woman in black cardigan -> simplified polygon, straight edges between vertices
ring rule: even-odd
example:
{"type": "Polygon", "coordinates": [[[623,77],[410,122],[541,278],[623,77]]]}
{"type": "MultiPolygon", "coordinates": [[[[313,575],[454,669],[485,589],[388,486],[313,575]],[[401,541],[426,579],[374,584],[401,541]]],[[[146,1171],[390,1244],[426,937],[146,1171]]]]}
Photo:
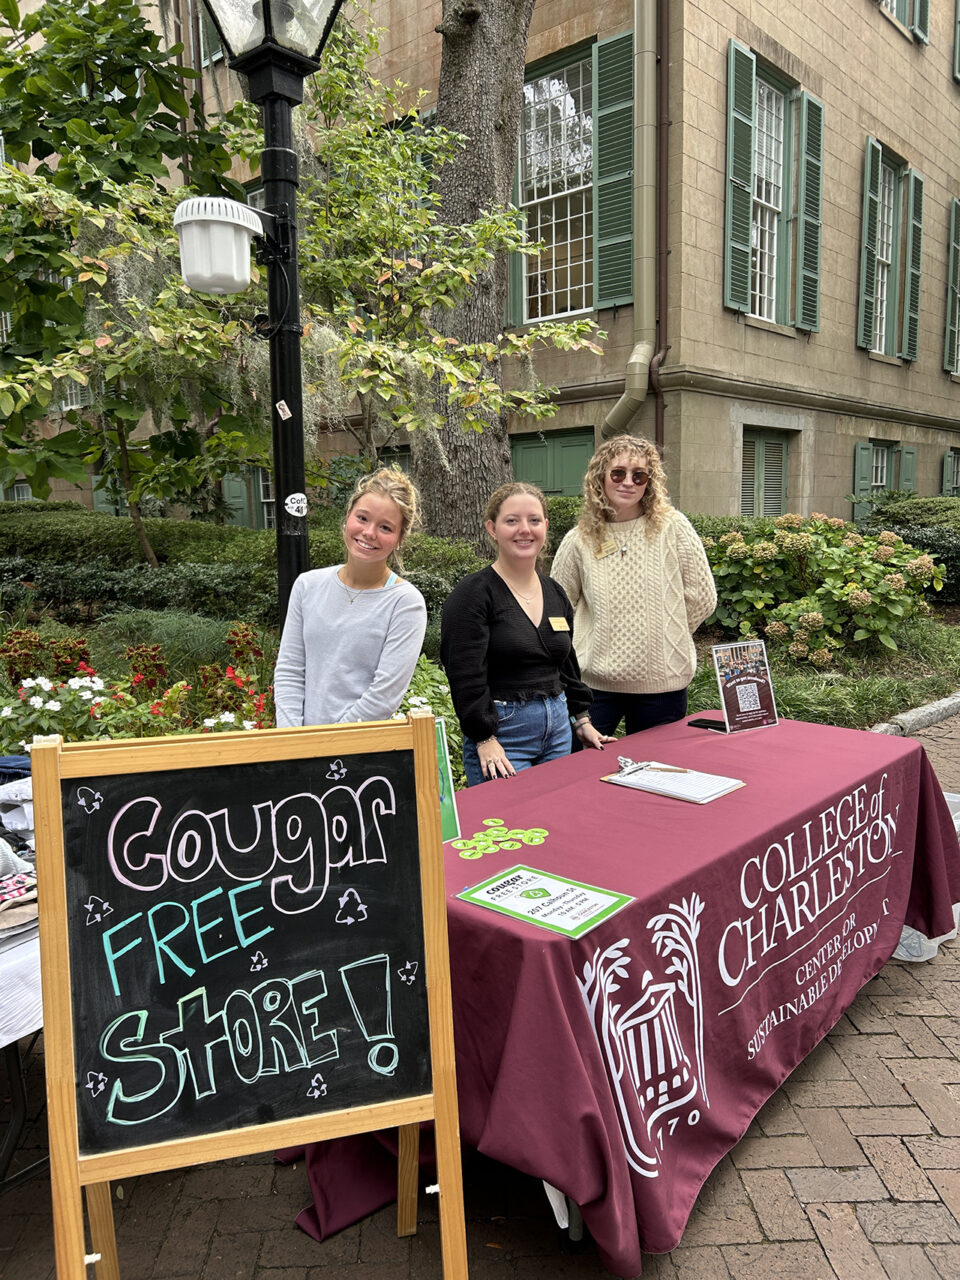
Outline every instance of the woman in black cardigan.
{"type": "Polygon", "coordinates": [[[571,725],[584,745],[599,748],[612,739],[597,733],[587,714],[592,696],[582,680],[572,642],[573,611],[561,586],[537,572],[536,564],[547,534],[546,499],[537,487],[515,481],[500,487],[489,499],[485,528],[498,550],[493,565],[462,580],[444,603],[441,630],[441,656],[464,735],[463,756],[468,785],[516,772],[570,753],[572,738],[571,725]]]}

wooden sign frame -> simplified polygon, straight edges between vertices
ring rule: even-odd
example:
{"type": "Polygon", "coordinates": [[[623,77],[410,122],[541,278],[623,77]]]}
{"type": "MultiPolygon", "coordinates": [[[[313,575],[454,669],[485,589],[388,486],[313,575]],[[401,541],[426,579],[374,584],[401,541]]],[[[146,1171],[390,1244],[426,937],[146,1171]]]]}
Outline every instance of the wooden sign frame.
{"type": "Polygon", "coordinates": [[[63,744],[59,736],[35,741],[32,753],[40,918],[41,968],[55,1250],[58,1280],[86,1280],[82,1194],[85,1190],[98,1280],[120,1280],[110,1194],[110,1180],[390,1127],[399,1126],[398,1235],[416,1232],[419,1124],[434,1120],[443,1271],[448,1280],[466,1278],[467,1266],[435,730],[433,716],[421,713],[400,720],[340,726],[181,736],[157,739],[63,744]],[[414,759],[430,1053],[432,1076],[430,1092],[395,1100],[91,1154],[80,1153],[61,779],[213,768],[227,765],[392,752],[413,751],[414,759]]]}

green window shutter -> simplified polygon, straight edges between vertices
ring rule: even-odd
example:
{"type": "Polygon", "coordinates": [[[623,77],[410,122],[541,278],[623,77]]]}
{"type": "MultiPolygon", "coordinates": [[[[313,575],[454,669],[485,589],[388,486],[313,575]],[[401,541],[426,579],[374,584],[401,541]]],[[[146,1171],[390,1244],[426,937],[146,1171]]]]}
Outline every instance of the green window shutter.
{"type": "Polygon", "coordinates": [[[819,331],[824,121],[824,106],[805,91],[801,96],[798,211],[796,307],[796,328],[814,332],[819,331]]]}
{"type": "Polygon", "coordinates": [[[899,451],[899,473],[897,483],[900,490],[914,492],[916,485],[916,472],[917,450],[915,446],[902,446],[899,451]]]}
{"type": "MultiPolygon", "coordinates": [[[[855,446],[855,460],[854,493],[856,498],[869,496],[872,490],[872,474],[873,446],[868,442],[858,442],[855,446]]],[[[863,519],[869,515],[870,508],[867,504],[857,502],[854,506],[854,520],[863,519]]]]}
{"type": "Polygon", "coordinates": [[[592,428],[584,431],[577,430],[552,433],[556,441],[554,478],[557,492],[565,495],[576,496],[582,494],[584,475],[595,448],[594,432],[592,428]]]}
{"type": "Polygon", "coordinates": [[[911,30],[915,37],[923,43],[929,43],[929,0],[914,0],[913,9],[913,20],[911,24],[911,30]]]}
{"type": "Polygon", "coordinates": [[[958,333],[957,322],[958,300],[960,296],[960,200],[953,198],[951,202],[950,223],[950,246],[949,253],[947,302],[945,327],[943,368],[950,373],[955,372],[957,365],[957,354],[958,333]]]}
{"type": "Polygon", "coordinates": [[[954,45],[953,52],[953,78],[960,83],[960,0],[957,0],[955,15],[954,45]]]}
{"type": "Polygon", "coordinates": [[[919,318],[921,283],[923,198],[924,183],[923,178],[911,169],[908,174],[908,216],[906,250],[905,288],[902,341],[900,354],[902,358],[913,361],[918,357],[919,318]]]}
{"type": "Polygon", "coordinates": [[[763,490],[761,515],[774,518],[785,513],[786,505],[786,445],[783,441],[766,438],[763,443],[763,490]]]}
{"type": "Polygon", "coordinates": [[[858,310],[857,345],[869,350],[872,346],[876,299],[877,253],[882,150],[874,138],[868,136],[866,140],[861,238],[860,292],[858,310]]]}
{"type": "Polygon", "coordinates": [[[756,512],[756,474],[757,440],[745,434],[742,447],[741,504],[740,513],[745,516],[754,516],[756,512]]]}
{"type": "Polygon", "coordinates": [[[226,524],[251,527],[250,508],[249,478],[236,472],[223,475],[221,482],[222,496],[230,508],[230,512],[226,519],[226,524]]]}
{"type": "Polygon", "coordinates": [[[551,488],[550,459],[546,440],[541,438],[539,434],[515,436],[510,437],[512,471],[515,479],[535,485],[545,492],[551,488]]]}
{"type": "Polygon", "coordinates": [[[601,309],[633,302],[633,194],[634,178],[633,37],[630,33],[596,43],[593,50],[594,118],[594,308],[601,309]]]}
{"type": "Polygon", "coordinates": [[[948,450],[944,455],[942,459],[941,474],[941,495],[953,496],[953,450],[948,450]]]}
{"type": "Polygon", "coordinates": [[[725,238],[724,287],[724,306],[743,312],[749,310],[752,251],[751,237],[754,184],[754,153],[756,61],[753,52],[731,39],[728,45],[725,238]]]}

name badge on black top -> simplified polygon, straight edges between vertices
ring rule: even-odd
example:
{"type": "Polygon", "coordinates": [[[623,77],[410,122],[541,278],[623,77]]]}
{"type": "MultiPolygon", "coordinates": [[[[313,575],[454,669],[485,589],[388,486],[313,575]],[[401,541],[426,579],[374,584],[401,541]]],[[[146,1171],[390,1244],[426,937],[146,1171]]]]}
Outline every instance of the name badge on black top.
{"type": "Polygon", "coordinates": [[[549,623],[554,632],[569,632],[570,628],[567,619],[562,616],[557,617],[549,617],[549,623]]]}

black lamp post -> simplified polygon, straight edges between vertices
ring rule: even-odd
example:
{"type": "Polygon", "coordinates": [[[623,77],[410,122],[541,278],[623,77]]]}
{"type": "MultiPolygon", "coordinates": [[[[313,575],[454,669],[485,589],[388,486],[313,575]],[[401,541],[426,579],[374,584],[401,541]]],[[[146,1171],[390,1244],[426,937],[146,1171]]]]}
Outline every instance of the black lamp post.
{"type": "Polygon", "coordinates": [[[267,265],[273,448],[279,599],[282,625],[294,580],[309,566],[306,514],[300,337],[297,214],[298,163],[292,135],[292,108],[303,101],[303,80],[318,69],[320,55],[343,0],[204,0],[229,56],[229,67],[247,76],[249,100],[262,105],[265,143],[261,164],[265,209],[271,228],[257,259],[267,265]]]}

